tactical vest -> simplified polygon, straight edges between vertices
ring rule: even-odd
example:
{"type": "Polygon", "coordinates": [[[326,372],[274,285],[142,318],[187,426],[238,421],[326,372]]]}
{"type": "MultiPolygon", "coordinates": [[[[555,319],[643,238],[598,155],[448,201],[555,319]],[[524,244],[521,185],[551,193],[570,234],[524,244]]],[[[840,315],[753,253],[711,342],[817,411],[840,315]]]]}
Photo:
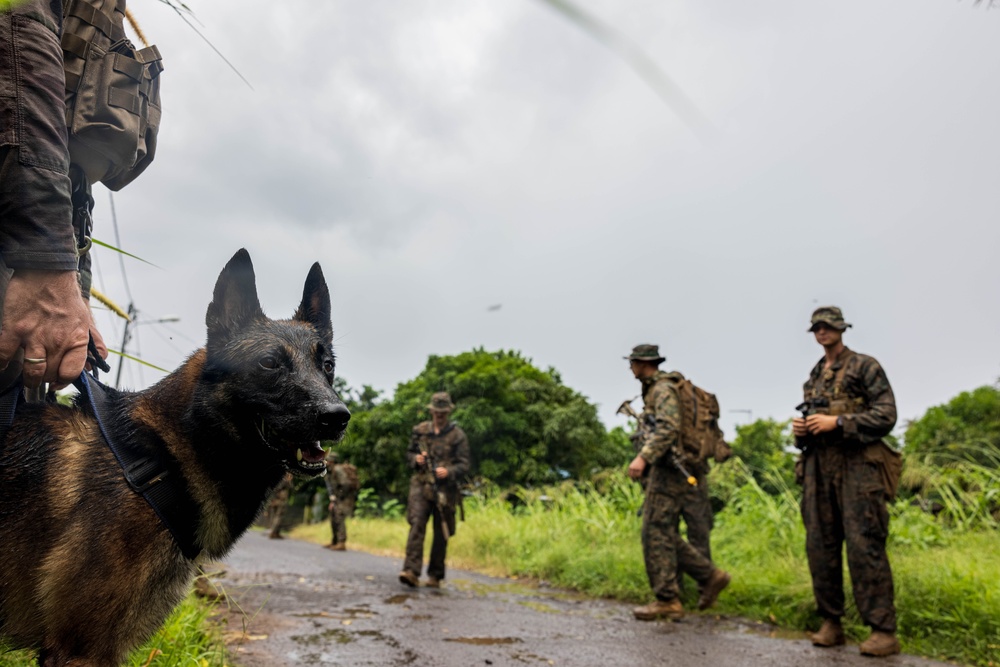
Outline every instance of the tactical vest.
{"type": "Polygon", "coordinates": [[[161,115],[159,75],[163,68],[160,54],[155,45],[137,50],[126,37],[124,29],[125,0],[63,0],[63,29],[62,44],[66,85],[66,120],[69,136],[70,161],[82,169],[91,183],[99,181],[116,192],[135,179],[153,161],[161,115]]]}
{"type": "MultiPolygon", "coordinates": [[[[857,354],[848,350],[848,356],[842,359],[840,366],[834,373],[832,387],[826,391],[827,382],[815,383],[806,399],[827,398],[828,406],[815,408],[814,413],[836,416],[860,413],[866,408],[865,399],[860,396],[851,396],[844,383],[850,360],[857,354]]],[[[886,498],[890,500],[896,497],[902,469],[902,456],[883,439],[867,446],[862,453],[866,461],[876,466],[879,470],[886,498]]],[[[835,433],[811,437],[819,444],[834,444],[840,442],[842,438],[835,433]]],[[[823,373],[831,372],[825,369],[823,373]]]]}

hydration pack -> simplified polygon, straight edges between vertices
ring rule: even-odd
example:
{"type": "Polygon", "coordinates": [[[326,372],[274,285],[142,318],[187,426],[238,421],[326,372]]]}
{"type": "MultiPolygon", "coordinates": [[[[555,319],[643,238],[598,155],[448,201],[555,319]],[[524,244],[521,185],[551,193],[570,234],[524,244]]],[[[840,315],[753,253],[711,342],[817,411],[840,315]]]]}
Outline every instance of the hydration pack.
{"type": "Polygon", "coordinates": [[[718,463],[726,461],[732,454],[732,450],[724,440],[723,433],[718,424],[720,413],[719,403],[715,395],[695,385],[687,377],[674,382],[681,408],[680,440],[685,458],[691,461],[704,462],[711,458],[718,463]]]}

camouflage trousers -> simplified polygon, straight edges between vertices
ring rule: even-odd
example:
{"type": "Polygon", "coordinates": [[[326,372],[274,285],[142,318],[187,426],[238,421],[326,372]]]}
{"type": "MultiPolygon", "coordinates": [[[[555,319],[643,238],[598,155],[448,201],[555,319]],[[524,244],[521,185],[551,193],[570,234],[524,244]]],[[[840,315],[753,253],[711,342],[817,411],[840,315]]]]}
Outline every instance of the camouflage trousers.
{"type": "Polygon", "coordinates": [[[863,621],[875,630],[892,633],[897,630],[892,575],[885,547],[890,524],[881,472],[875,464],[865,459],[863,447],[828,445],[811,452],[805,457],[801,510],[806,532],[806,550],[812,577],[814,594],[819,614],[825,618],[841,618],[844,614],[843,561],[842,550],[845,543],[855,602],[863,621]]]}
{"type": "Polygon", "coordinates": [[[424,546],[427,524],[429,520],[433,522],[433,537],[427,569],[427,575],[442,581],[445,577],[445,561],[447,550],[447,543],[442,526],[447,522],[450,534],[454,534],[455,524],[455,509],[450,507],[440,509],[437,504],[424,496],[423,485],[419,483],[411,483],[407,509],[407,519],[410,526],[403,569],[419,575],[422,571],[424,546]]]}
{"type": "Polygon", "coordinates": [[[346,500],[337,500],[334,505],[334,509],[329,514],[332,535],[331,544],[345,544],[347,541],[347,536],[346,519],[353,514],[353,502],[346,500]]]}
{"type": "Polygon", "coordinates": [[[641,534],[645,566],[651,588],[658,599],[668,601],[678,597],[678,571],[686,572],[700,584],[706,581],[714,569],[712,562],[702,553],[680,537],[678,525],[690,487],[683,476],[677,470],[653,466],[651,471],[646,493],[641,534]]]}
{"type": "MultiPolygon", "coordinates": [[[[711,505],[708,486],[704,474],[696,473],[697,487],[686,484],[683,492],[679,494],[680,506],[680,515],[685,524],[687,542],[711,562],[710,534],[714,523],[714,517],[711,505]]],[[[680,568],[679,575],[685,571],[680,568]]]]}
{"type": "Polygon", "coordinates": [[[272,502],[269,507],[268,511],[270,527],[270,535],[277,538],[284,527],[284,517],[287,504],[287,499],[282,499],[281,502],[272,502]]]}

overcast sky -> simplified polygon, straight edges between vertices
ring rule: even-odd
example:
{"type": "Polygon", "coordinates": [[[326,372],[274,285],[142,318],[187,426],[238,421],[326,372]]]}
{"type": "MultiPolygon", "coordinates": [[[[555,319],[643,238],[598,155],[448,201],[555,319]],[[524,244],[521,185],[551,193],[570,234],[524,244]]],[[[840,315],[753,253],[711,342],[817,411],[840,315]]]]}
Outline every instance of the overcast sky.
{"type": "MultiPolygon", "coordinates": [[[[127,292],[114,253],[99,251],[97,284],[124,306],[132,297],[144,320],[178,315],[179,324],[141,324],[129,351],[171,369],[205,341],[204,315],[218,272],[237,249],[246,246],[254,260],[262,305],[273,318],[292,314],[310,264],[319,260],[332,290],[338,371],[353,385],[369,384],[387,392],[421,372],[429,354],[455,354],[477,347],[519,350],[595,402],[608,427],[626,423],[613,410],[639,390],[623,358],[637,342],[658,343],[673,367],[719,396],[727,432],[752,417],[789,418],[821,350],[805,329],[816,306],[837,303],[853,326],[844,341],[882,361],[895,390],[902,423],[959,393],[1000,377],[1000,11],[953,0],[804,2],[793,0],[578,0],[579,5],[628,36],[663,68],[716,129],[704,142],[617,55],[538,0],[281,0],[189,0],[200,29],[253,85],[252,91],[166,6],[150,1],[132,7],[144,29],[164,55],[162,126],[156,160],[136,182],[114,196],[123,247],[163,268],[126,261],[127,292]]],[[[97,187],[96,237],[114,243],[107,190],[97,187]]],[[[136,389],[156,381],[162,374],[128,365],[122,380],[136,389]]],[[[121,325],[102,313],[99,323],[111,347],[120,346],[121,325]]]]}

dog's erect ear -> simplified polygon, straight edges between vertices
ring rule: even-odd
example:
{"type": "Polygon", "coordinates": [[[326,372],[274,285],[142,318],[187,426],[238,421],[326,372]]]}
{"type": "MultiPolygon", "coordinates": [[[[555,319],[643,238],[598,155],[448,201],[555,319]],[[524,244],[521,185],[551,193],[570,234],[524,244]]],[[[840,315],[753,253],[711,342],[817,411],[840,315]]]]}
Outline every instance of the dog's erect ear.
{"type": "Polygon", "coordinates": [[[326,283],[319,263],[314,263],[306,279],[302,301],[294,315],[293,320],[307,322],[313,326],[324,341],[332,341],[331,306],[329,290],[326,283]]]}
{"type": "Polygon", "coordinates": [[[207,309],[206,320],[209,348],[225,345],[231,336],[255,321],[265,317],[259,303],[255,282],[255,275],[250,257],[246,249],[240,249],[227,264],[221,273],[216,284],[212,301],[207,309]]]}

